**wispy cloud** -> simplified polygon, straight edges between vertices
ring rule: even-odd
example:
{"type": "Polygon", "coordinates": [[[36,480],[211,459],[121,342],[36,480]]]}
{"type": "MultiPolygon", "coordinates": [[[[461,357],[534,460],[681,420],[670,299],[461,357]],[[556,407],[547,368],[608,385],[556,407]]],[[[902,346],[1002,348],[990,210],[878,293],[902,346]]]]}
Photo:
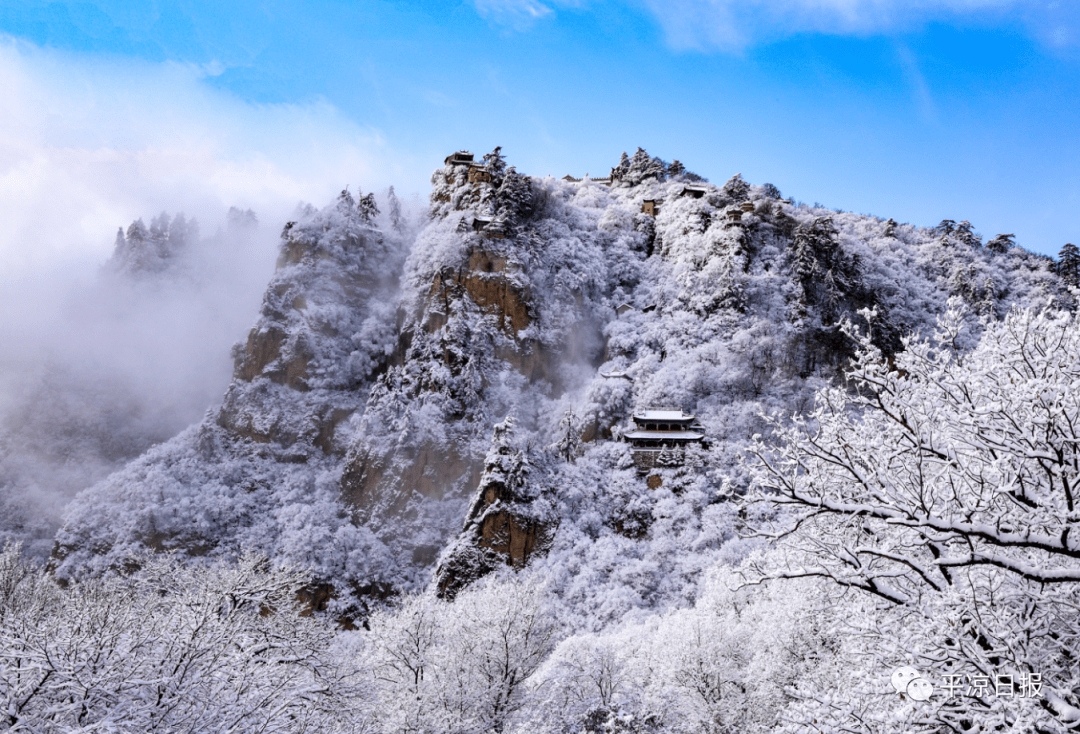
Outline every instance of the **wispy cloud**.
{"type": "Polygon", "coordinates": [[[554,12],[552,6],[556,3],[546,4],[537,0],[473,0],[473,4],[480,15],[493,23],[516,30],[526,30],[540,19],[550,15],[554,12]]]}
{"type": "Polygon", "coordinates": [[[816,33],[846,35],[870,35],[905,30],[930,21],[997,12],[1033,3],[1028,0],[640,0],[663,29],[670,45],[682,49],[739,51],[758,43],[800,33],[816,33]]]}
{"type": "Polygon", "coordinates": [[[108,255],[116,227],[165,210],[196,216],[207,225],[219,220],[230,205],[254,208],[267,221],[286,214],[302,199],[321,204],[347,183],[381,187],[395,160],[380,132],[354,124],[327,102],[267,105],[248,103],[215,88],[209,76],[220,72],[219,65],[150,64],[130,61],[112,62],[56,52],[0,37],[0,77],[5,80],[5,101],[0,107],[0,219],[6,224],[0,239],[0,271],[10,272],[64,259],[88,258],[99,261],[108,255]]]}
{"type": "Polygon", "coordinates": [[[907,46],[899,45],[897,49],[900,65],[911,91],[914,102],[923,121],[929,123],[935,123],[937,119],[936,107],[928,84],[915,56],[907,46]]]}
{"type": "MultiPolygon", "coordinates": [[[[716,51],[739,53],[753,46],[800,34],[850,35],[857,36],[890,35],[912,30],[933,22],[998,22],[1017,23],[1027,28],[1032,36],[1048,47],[1062,49],[1074,47],[1080,39],[1080,4],[1072,2],[1046,2],[1042,0],[623,0],[623,4],[635,10],[644,10],[662,29],[667,45],[677,50],[716,51]]],[[[517,31],[527,31],[542,19],[554,17],[558,11],[567,8],[587,8],[594,0],[471,0],[477,12],[491,23],[517,31]]]]}

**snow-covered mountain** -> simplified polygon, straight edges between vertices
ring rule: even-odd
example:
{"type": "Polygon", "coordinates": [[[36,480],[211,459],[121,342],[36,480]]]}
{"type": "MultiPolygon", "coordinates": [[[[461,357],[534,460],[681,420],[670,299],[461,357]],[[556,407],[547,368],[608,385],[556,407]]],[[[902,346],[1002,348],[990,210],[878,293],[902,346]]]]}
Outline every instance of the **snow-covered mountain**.
{"type": "Polygon", "coordinates": [[[874,345],[891,355],[905,334],[927,331],[952,295],[970,304],[970,343],[979,335],[978,314],[1002,316],[1013,307],[1069,298],[1049,261],[998,237],[985,247],[966,221],[925,229],[884,219],[797,204],[769,185],[751,185],[736,175],[720,187],[639,151],[623,159],[606,182],[534,178],[507,167],[498,148],[481,162],[457,153],[433,174],[429,212],[417,223],[401,216],[399,202],[343,194],[320,211],[309,207],[282,231],[280,255],[254,328],[234,349],[235,373],[222,402],[195,424],[75,497],[56,540],[55,573],[63,579],[122,566],[144,549],[173,549],[183,558],[234,558],[247,549],[314,569],[316,605],[355,620],[371,598],[427,586],[450,596],[499,565],[514,565],[546,578],[574,626],[585,631],[688,603],[697,596],[703,570],[720,560],[741,559],[752,545],[736,538],[732,496],[748,485],[736,456],[767,426],[762,414],[807,410],[816,389],[838,378],[856,346],[839,328],[844,319],[870,329],[874,345]],[[695,415],[707,436],[705,445],[672,454],[646,477],[635,469],[629,444],[618,440],[636,409],[675,406],[695,415]]]}

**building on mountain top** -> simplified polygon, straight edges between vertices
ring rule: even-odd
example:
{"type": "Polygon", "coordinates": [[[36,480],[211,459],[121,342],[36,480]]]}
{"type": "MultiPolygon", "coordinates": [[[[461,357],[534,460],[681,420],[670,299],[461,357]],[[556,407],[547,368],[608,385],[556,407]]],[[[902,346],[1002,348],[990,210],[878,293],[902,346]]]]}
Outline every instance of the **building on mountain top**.
{"type": "Polygon", "coordinates": [[[444,165],[480,165],[473,160],[474,155],[467,151],[457,151],[444,159],[444,165]]]}
{"type": "Polygon", "coordinates": [[[658,200],[647,199],[643,201],[641,208],[641,212],[649,215],[655,217],[659,214],[660,208],[658,200]]]}
{"type": "Polygon", "coordinates": [[[588,172],[581,178],[576,178],[568,174],[560,179],[561,180],[570,183],[580,183],[586,181],[593,183],[610,186],[612,182],[612,177],[600,178],[590,178],[588,172]]]}
{"type": "Polygon", "coordinates": [[[694,198],[702,198],[710,191],[710,187],[702,184],[685,184],[679,192],[678,196],[690,196],[694,198]]]}
{"type": "Polygon", "coordinates": [[[636,310],[635,307],[628,303],[624,302],[619,305],[615,308],[617,315],[621,317],[623,315],[628,312],[636,310]]]}
{"type": "Polygon", "coordinates": [[[632,379],[625,371],[616,369],[608,372],[601,372],[601,376],[608,379],[624,379],[628,381],[633,381],[632,379]]]}
{"type": "Polygon", "coordinates": [[[623,434],[623,438],[631,444],[634,463],[639,473],[643,474],[658,466],[661,453],[665,451],[676,451],[692,444],[701,444],[705,437],[704,429],[696,422],[696,416],[685,412],[678,408],[657,407],[645,409],[632,415],[635,429],[623,434]]]}

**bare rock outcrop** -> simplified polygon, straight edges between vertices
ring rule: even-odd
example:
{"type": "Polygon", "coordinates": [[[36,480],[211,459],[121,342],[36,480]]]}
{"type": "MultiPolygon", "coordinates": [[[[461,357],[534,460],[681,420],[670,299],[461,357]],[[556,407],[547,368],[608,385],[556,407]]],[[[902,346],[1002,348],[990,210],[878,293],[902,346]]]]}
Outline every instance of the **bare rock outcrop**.
{"type": "Polygon", "coordinates": [[[515,444],[512,418],[495,426],[493,442],[485,463],[485,469],[463,527],[457,539],[442,555],[434,578],[438,596],[452,599],[461,589],[500,566],[524,567],[536,554],[547,552],[558,525],[545,478],[544,459],[530,456],[528,452],[515,444]]]}

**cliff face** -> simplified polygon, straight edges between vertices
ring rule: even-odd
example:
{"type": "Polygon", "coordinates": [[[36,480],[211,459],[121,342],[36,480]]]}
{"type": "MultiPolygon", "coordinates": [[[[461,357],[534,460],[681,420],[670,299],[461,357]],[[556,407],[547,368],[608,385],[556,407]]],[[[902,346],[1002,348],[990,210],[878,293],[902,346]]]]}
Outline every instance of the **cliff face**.
{"type": "Polygon", "coordinates": [[[280,257],[254,328],[235,350],[236,372],[221,406],[176,438],[151,450],[77,498],[58,537],[57,574],[64,576],[114,567],[141,550],[167,548],[192,556],[231,556],[248,547],[315,570],[328,611],[346,612],[363,589],[416,588],[431,582],[448,597],[475,578],[501,567],[528,567],[559,581],[559,593],[593,622],[633,609],[686,598],[700,570],[735,546],[724,497],[743,482],[737,451],[759,427],[759,411],[802,409],[815,386],[837,373],[848,351],[837,324],[865,307],[875,309],[874,336],[886,351],[899,347],[898,335],[925,327],[953,293],[969,299],[974,312],[1001,313],[1014,303],[1060,291],[1045,262],[1017,248],[1003,255],[951,240],[949,235],[863,216],[797,206],[768,186],[750,186],[740,178],[688,193],[686,176],[666,177],[656,159],[635,157],[613,186],[534,179],[507,168],[496,153],[470,181],[469,166],[449,163],[434,174],[430,211],[418,232],[378,227],[370,199],[355,201],[347,194],[321,211],[310,211],[283,232],[280,257]],[[611,440],[636,406],[679,405],[698,414],[710,444],[648,480],[636,475],[626,445],[611,440]],[[641,211],[645,199],[663,202],[657,215],[641,211]]]}
{"type": "Polygon", "coordinates": [[[435,571],[435,587],[439,596],[452,599],[462,588],[503,565],[521,569],[537,554],[547,550],[557,530],[558,518],[555,508],[549,468],[514,441],[512,418],[495,426],[492,446],[486,458],[483,474],[459,536],[444,552],[435,571]]]}
{"type": "Polygon", "coordinates": [[[277,268],[266,290],[258,319],[244,343],[234,346],[235,375],[220,407],[209,411],[202,422],[147,453],[73,502],[53,560],[60,576],[104,568],[146,548],[175,550],[188,555],[232,555],[244,548],[257,548],[277,557],[319,567],[319,578],[359,584],[371,578],[354,571],[386,551],[370,533],[352,524],[338,494],[340,467],[350,441],[342,428],[363,405],[375,371],[383,368],[395,345],[396,300],[403,261],[401,236],[379,232],[368,213],[345,191],[336,203],[285,228],[277,268]]]}

